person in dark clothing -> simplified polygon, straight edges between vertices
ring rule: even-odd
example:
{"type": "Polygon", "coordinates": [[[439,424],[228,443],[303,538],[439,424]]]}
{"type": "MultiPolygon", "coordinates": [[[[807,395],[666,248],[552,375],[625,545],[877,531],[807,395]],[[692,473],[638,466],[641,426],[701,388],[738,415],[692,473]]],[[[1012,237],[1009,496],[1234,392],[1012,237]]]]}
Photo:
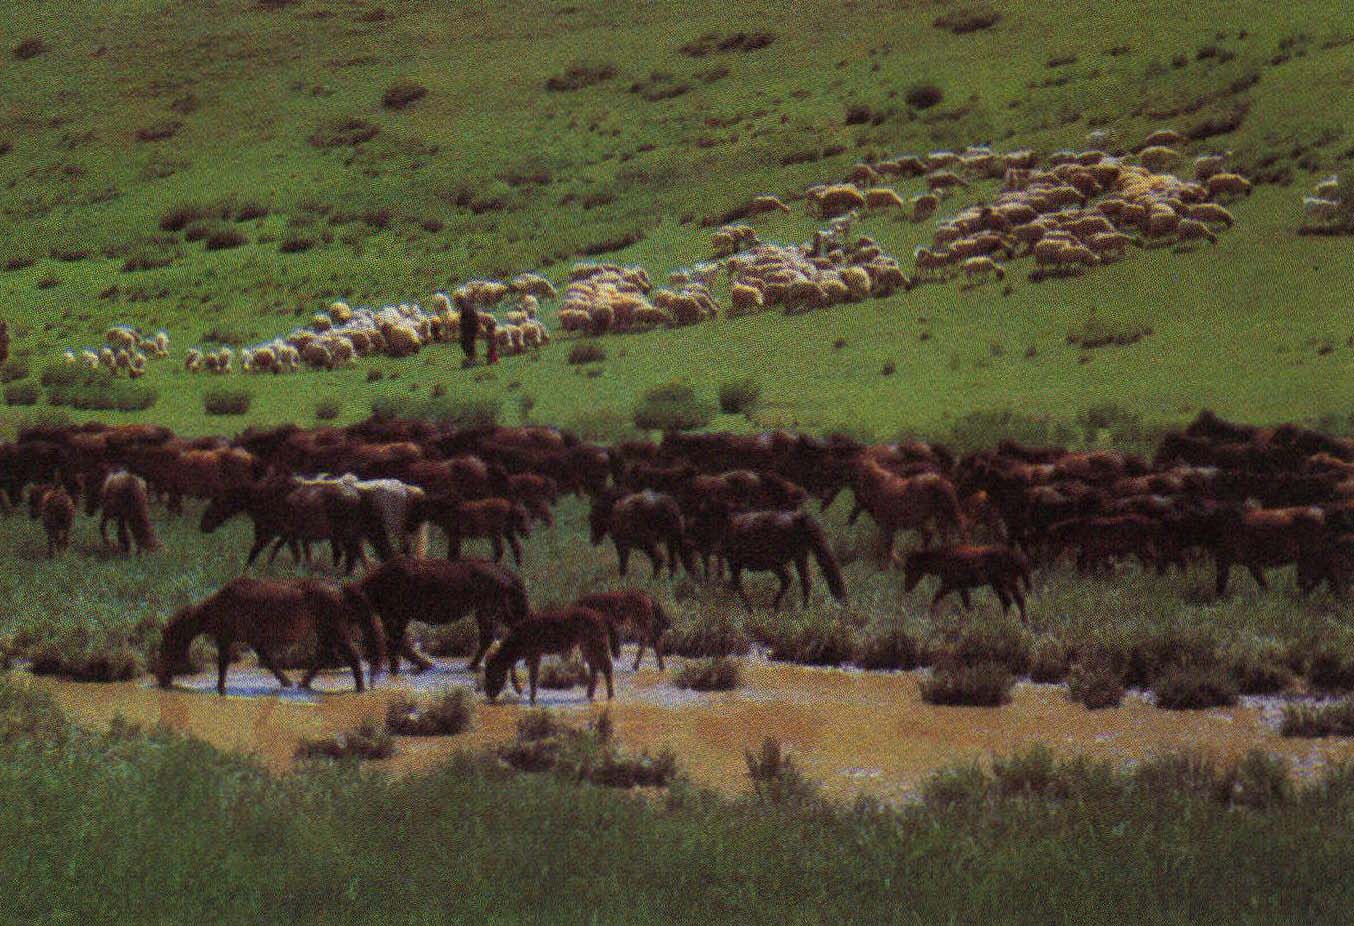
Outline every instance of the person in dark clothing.
{"type": "Polygon", "coordinates": [[[10,338],[7,323],[0,319],[0,364],[7,362],[10,350],[10,338]]]}
{"type": "Polygon", "coordinates": [[[479,315],[472,301],[467,299],[459,305],[460,313],[460,325],[459,329],[461,345],[465,355],[465,366],[473,365],[476,355],[476,344],[479,333],[479,315]]]}

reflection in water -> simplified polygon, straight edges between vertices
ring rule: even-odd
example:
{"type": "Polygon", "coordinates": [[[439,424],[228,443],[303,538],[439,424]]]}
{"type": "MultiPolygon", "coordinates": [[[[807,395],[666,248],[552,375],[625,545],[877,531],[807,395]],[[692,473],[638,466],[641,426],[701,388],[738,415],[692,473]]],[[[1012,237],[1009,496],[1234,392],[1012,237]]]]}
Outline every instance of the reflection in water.
{"type": "MultiPolygon", "coordinates": [[[[754,662],[745,665],[743,690],[705,695],[676,689],[654,668],[629,671],[617,665],[617,698],[610,706],[617,736],[630,749],[672,747],[695,782],[733,792],[747,788],[743,752],[772,735],[791,749],[804,771],[838,796],[869,793],[885,799],[901,797],[938,766],[1005,753],[1040,741],[1057,750],[1116,760],[1141,758],[1162,751],[1195,747],[1226,761],[1238,758],[1253,745],[1288,755],[1303,772],[1354,752],[1354,745],[1338,740],[1284,740],[1258,706],[1177,713],[1158,709],[1130,695],[1119,709],[1091,712],[1068,700],[1060,687],[1022,684],[1016,687],[1013,703],[1001,708],[938,708],[920,702],[917,673],[867,673],[754,662]]],[[[146,727],[162,725],[197,736],[220,748],[251,753],[274,772],[290,768],[297,741],[383,717],[387,703],[397,693],[434,692],[455,684],[473,688],[477,681],[457,659],[418,676],[380,677],[375,691],[356,695],[346,671],[319,676],[315,692],[282,691],[271,676],[254,668],[233,670],[227,697],[218,697],[212,673],[188,678],[166,692],[149,683],[81,684],[41,679],[75,720],[104,726],[117,714],[146,727]]],[[[455,749],[472,749],[511,738],[525,703],[508,692],[498,705],[486,705],[478,694],[474,730],[448,738],[401,738],[396,756],[377,765],[401,773],[429,768],[455,749]]],[[[581,718],[598,714],[606,702],[588,705],[582,690],[542,691],[538,702],[581,718]]]]}

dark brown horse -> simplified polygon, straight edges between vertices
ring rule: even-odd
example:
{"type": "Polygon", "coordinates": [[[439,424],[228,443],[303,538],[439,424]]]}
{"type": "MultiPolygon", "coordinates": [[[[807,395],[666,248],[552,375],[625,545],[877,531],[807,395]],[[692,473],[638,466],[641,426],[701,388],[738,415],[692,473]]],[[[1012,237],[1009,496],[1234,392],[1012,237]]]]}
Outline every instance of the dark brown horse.
{"type": "Polygon", "coordinates": [[[691,551],[683,536],[684,520],[677,502],[669,496],[648,490],[632,493],[609,488],[595,498],[590,514],[591,542],[596,547],[609,533],[618,553],[620,575],[626,575],[631,549],[639,549],[650,559],[654,577],[666,563],[659,545],[667,546],[668,554],[666,562],[670,575],[675,575],[678,563],[682,564],[689,574],[694,574],[694,562],[691,551]]]}
{"type": "Polygon", "coordinates": [[[1155,561],[1161,524],[1153,518],[1138,514],[1112,516],[1070,519],[1053,524],[1049,529],[1049,538],[1055,556],[1068,548],[1077,549],[1077,568],[1084,572],[1109,567],[1115,559],[1134,555],[1144,567],[1155,561]]]}
{"type": "Polygon", "coordinates": [[[398,674],[402,655],[421,671],[433,664],[407,641],[408,624],[415,620],[428,624],[451,624],[472,613],[478,624],[479,644],[468,668],[476,669],[494,639],[495,624],[500,621],[510,626],[527,618],[529,608],[524,584],[518,575],[496,564],[480,560],[451,561],[400,556],[389,560],[352,585],[370,604],[382,621],[387,636],[391,674],[398,674]]]}
{"type": "Polygon", "coordinates": [[[276,677],[284,689],[293,684],[278,666],[273,655],[277,649],[312,639],[316,642],[314,661],[300,684],[307,688],[327,658],[336,653],[352,668],[356,691],[365,690],[359,657],[352,643],[352,626],[357,623],[364,633],[372,681],[385,657],[383,633],[370,608],[357,593],[315,579],[261,579],[242,577],[232,580],[202,602],[182,608],[163,629],[156,674],[160,686],[168,688],[174,676],[185,672],[189,647],[200,634],[211,635],[218,651],[218,693],[225,695],[227,670],[233,644],[243,642],[255,651],[260,663],[276,677]]]}
{"type": "MultiPolygon", "coordinates": [[[[485,693],[491,703],[501,692],[510,672],[520,660],[528,663],[531,704],[536,702],[540,662],[544,654],[567,654],[579,648],[589,669],[588,700],[593,699],[599,675],[605,675],[608,701],[615,696],[606,619],[596,611],[576,604],[562,608],[534,614],[508,631],[498,649],[489,657],[485,667],[485,693]]],[[[514,674],[514,688],[520,693],[514,674]]]]}
{"type": "Polygon", "coordinates": [[[793,562],[800,578],[803,603],[807,605],[811,588],[808,560],[810,554],[816,559],[834,598],[845,602],[847,595],[842,575],[822,527],[807,513],[770,511],[735,514],[726,506],[708,506],[701,517],[715,520],[718,551],[731,569],[730,584],[750,610],[752,606],[742,586],[741,575],[744,570],[774,572],[781,584],[771,607],[777,609],[791,582],[788,565],[793,562]]]}
{"type": "Polygon", "coordinates": [[[1031,586],[1030,565],[1024,555],[1004,546],[963,546],[914,551],[906,557],[904,586],[906,591],[912,591],[925,575],[935,575],[942,581],[930,604],[933,611],[946,595],[958,590],[965,609],[971,606],[969,590],[985,586],[991,587],[1001,602],[1004,614],[1013,602],[1017,605],[1022,621],[1026,619],[1026,604],[1021,585],[1027,592],[1031,586]]]}
{"type": "Polygon", "coordinates": [[[1324,511],[1317,506],[1274,509],[1224,509],[1213,547],[1216,569],[1216,592],[1218,596],[1225,595],[1231,566],[1235,564],[1245,565],[1261,589],[1269,588],[1263,570],[1298,562],[1312,556],[1327,539],[1324,511]]]}
{"type": "MultiPolygon", "coordinates": [[[[932,524],[946,538],[956,534],[961,541],[966,535],[959,501],[955,488],[945,476],[932,472],[906,477],[900,477],[868,456],[864,456],[857,462],[853,483],[858,508],[868,512],[880,528],[882,560],[886,564],[891,560],[895,534],[900,530],[912,529],[920,532],[923,546],[930,546],[932,524]]],[[[847,520],[853,524],[856,512],[847,520]]]]}
{"type": "Polygon", "coordinates": [[[520,473],[508,477],[507,493],[505,497],[524,505],[533,518],[549,526],[553,526],[554,522],[551,506],[557,502],[559,493],[558,483],[552,478],[533,473],[520,473]]]}
{"type": "Polygon", "coordinates": [[[100,523],[100,535],[105,546],[109,543],[106,529],[110,520],[117,522],[119,546],[123,553],[131,552],[133,539],[138,553],[158,550],[160,545],[149,517],[149,502],[145,480],[125,471],[116,471],[105,477],[100,492],[100,505],[102,512],[100,523]]]}
{"type": "Polygon", "coordinates": [[[272,562],[283,545],[288,545],[296,561],[309,560],[309,544],[315,541],[329,541],[333,549],[333,562],[350,575],[362,555],[363,540],[371,541],[383,559],[388,559],[392,553],[381,517],[364,495],[340,485],[317,484],[300,486],[288,476],[271,478],[230,488],[215,496],[205,509],[200,525],[202,532],[211,533],[228,520],[240,514],[249,515],[254,527],[254,539],[246,560],[247,569],[267,545],[274,543],[268,562],[272,562]]]}
{"type": "Polygon", "coordinates": [[[492,545],[494,563],[503,559],[505,541],[511,550],[517,566],[521,567],[523,556],[520,538],[528,537],[531,527],[530,515],[522,504],[502,498],[490,498],[471,501],[460,501],[456,496],[426,496],[413,504],[412,517],[418,521],[427,521],[441,528],[448,538],[448,559],[459,559],[463,540],[470,538],[490,539],[492,545]]]}
{"type": "Polygon", "coordinates": [[[578,599],[574,604],[594,610],[602,615],[608,625],[613,657],[619,655],[619,631],[627,625],[638,638],[639,646],[633,669],[638,670],[647,645],[653,648],[659,670],[664,670],[662,639],[671,622],[655,598],[638,588],[617,591],[590,594],[578,599]]]}

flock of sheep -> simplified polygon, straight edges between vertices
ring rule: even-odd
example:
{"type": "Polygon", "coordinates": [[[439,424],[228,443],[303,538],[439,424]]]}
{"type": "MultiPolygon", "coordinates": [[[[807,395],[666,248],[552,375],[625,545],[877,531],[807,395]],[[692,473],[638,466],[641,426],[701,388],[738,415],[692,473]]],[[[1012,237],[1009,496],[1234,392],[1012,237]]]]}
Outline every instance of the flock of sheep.
{"type": "Polygon", "coordinates": [[[673,274],[672,283],[675,288],[655,289],[646,270],[640,267],[624,267],[613,264],[579,263],[570,271],[568,284],[558,314],[560,328],[565,331],[586,332],[597,334],[649,329],[658,326],[676,326],[694,324],[713,318],[718,310],[710,290],[719,267],[712,265],[673,274]]]}
{"type": "Polygon", "coordinates": [[[1347,221],[1351,211],[1351,205],[1344,202],[1340,193],[1340,180],[1338,176],[1333,175],[1317,183],[1313,189],[1311,195],[1304,195],[1302,202],[1304,215],[1307,221],[1317,228],[1331,228],[1342,222],[1347,221]]]}
{"type": "MultiPolygon", "coordinates": [[[[540,298],[554,298],[555,287],[537,274],[521,274],[508,283],[480,280],[471,281],[456,289],[449,298],[444,292],[432,295],[430,311],[413,302],[379,308],[354,308],[339,300],[313,316],[310,324],[271,341],[241,349],[238,355],[240,372],[283,374],[303,369],[330,370],[355,364],[359,358],[375,355],[407,358],[431,343],[454,342],[459,338],[461,309],[473,304],[479,313],[480,333],[487,336],[491,328],[500,352],[514,354],[549,343],[549,334],[537,315],[540,298]],[[510,299],[504,322],[490,321],[488,310],[510,299]]],[[[216,351],[190,350],[185,357],[185,368],[191,372],[231,373],[236,355],[228,346],[216,351]]]]}
{"type": "Polygon", "coordinates": [[[97,348],[85,348],[78,353],[72,349],[65,350],[63,356],[64,363],[68,366],[82,365],[90,371],[103,370],[115,376],[125,371],[132,380],[145,375],[149,359],[165,359],[169,354],[169,334],[162,329],[151,336],[144,336],[134,327],[119,324],[105,331],[105,343],[97,348]]]}

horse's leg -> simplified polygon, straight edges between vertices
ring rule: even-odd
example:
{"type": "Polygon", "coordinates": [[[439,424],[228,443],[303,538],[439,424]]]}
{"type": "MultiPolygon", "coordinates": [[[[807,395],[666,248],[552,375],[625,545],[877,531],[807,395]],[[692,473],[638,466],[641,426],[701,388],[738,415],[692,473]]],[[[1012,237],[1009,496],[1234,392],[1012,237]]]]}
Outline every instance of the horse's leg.
{"type": "Polygon", "coordinates": [[[1262,590],[1268,590],[1269,588],[1264,572],[1258,565],[1252,564],[1247,565],[1248,570],[1254,578],[1257,583],[1262,590]]]}
{"type": "Polygon", "coordinates": [[[1023,624],[1028,622],[1026,603],[1025,597],[1018,584],[1012,588],[1012,595],[1017,605],[1020,616],[1023,624]]]}
{"type": "Polygon", "coordinates": [[[266,567],[271,568],[275,560],[278,553],[283,546],[289,542],[294,543],[295,541],[280,535],[275,540],[267,560],[266,567]]]}
{"type": "Polygon", "coordinates": [[[655,654],[659,670],[665,671],[662,643],[662,636],[661,632],[653,632],[651,644],[655,654]]]}
{"type": "Polygon", "coordinates": [[[930,607],[930,612],[934,615],[941,600],[953,590],[942,580],[941,584],[933,598],[930,607]]]}
{"type": "Polygon", "coordinates": [[[824,492],[821,498],[820,511],[825,511],[833,504],[842,487],[834,487],[824,492]]]}
{"type": "Polygon", "coordinates": [[[106,530],[109,519],[109,516],[106,511],[101,518],[99,530],[103,546],[107,547],[109,545],[109,541],[106,530]]]}
{"type": "Polygon", "coordinates": [[[493,558],[495,563],[501,562],[504,552],[504,548],[500,534],[495,534],[491,536],[491,541],[493,552],[493,558]]]}
{"type": "Polygon", "coordinates": [[[519,569],[522,567],[523,557],[523,551],[521,543],[515,534],[509,532],[508,537],[508,541],[516,564],[519,569]]]}
{"type": "MultiPolygon", "coordinates": [[[[847,521],[848,526],[852,526],[864,510],[864,506],[857,499],[854,503],[847,521]]],[[[826,508],[826,504],[822,507],[826,508]]]]}
{"type": "Polygon", "coordinates": [[[1230,571],[1231,562],[1225,557],[1221,556],[1216,556],[1216,575],[1215,592],[1216,596],[1221,597],[1226,593],[1230,571]]]}
{"type": "Polygon", "coordinates": [[[970,590],[966,587],[959,589],[961,600],[966,611],[971,609],[971,599],[970,590]]]}
{"type": "Polygon", "coordinates": [[[229,661],[230,651],[230,643],[221,640],[217,640],[218,658],[218,682],[217,686],[219,695],[224,696],[226,692],[226,678],[229,661]]]}
{"type": "Polygon", "coordinates": [[[530,690],[530,702],[533,706],[536,702],[539,672],[541,658],[540,654],[533,654],[528,661],[529,682],[530,690]]]}
{"type": "Polygon", "coordinates": [[[881,568],[886,568],[891,563],[893,556],[893,550],[896,528],[889,527],[887,528],[881,528],[881,568]]]}
{"type": "MultiPolygon", "coordinates": [[[[274,675],[283,689],[288,689],[292,687],[292,682],[278,667],[265,646],[254,647],[260,663],[274,675]]],[[[301,686],[308,689],[310,681],[321,665],[324,653],[324,647],[317,641],[313,665],[301,686]]]]}
{"type": "Polygon", "coordinates": [[[803,603],[806,607],[808,605],[811,587],[811,579],[806,555],[801,555],[795,561],[795,565],[801,582],[802,598],[803,603]]]}
{"type": "Polygon", "coordinates": [[[746,594],[741,582],[741,577],[743,568],[741,564],[729,563],[730,567],[731,575],[729,587],[735,590],[749,612],[752,612],[752,605],[746,594]]]}
{"type": "MultiPolygon", "coordinates": [[[[332,644],[344,658],[347,664],[351,667],[355,681],[355,690],[360,693],[364,691],[365,686],[361,668],[361,663],[357,652],[347,634],[339,632],[332,644]]],[[[315,668],[318,668],[318,657],[317,664],[315,668]]]]}
{"type": "Polygon", "coordinates": [[[119,547],[123,553],[130,553],[132,548],[132,541],[128,525],[128,520],[124,517],[118,518],[118,533],[119,547]]]}
{"type": "Polygon", "coordinates": [[[258,555],[267,544],[271,538],[269,534],[259,531],[256,527],[255,538],[246,560],[245,568],[248,569],[254,562],[258,555]]]}
{"type": "Polygon", "coordinates": [[[653,541],[647,541],[642,549],[645,554],[651,561],[651,565],[652,569],[651,578],[657,578],[659,573],[664,565],[664,561],[661,552],[653,541]]]}
{"type": "Polygon", "coordinates": [[[630,550],[628,545],[623,544],[619,541],[615,541],[616,548],[619,562],[619,574],[623,577],[627,574],[629,554],[630,550]]]}
{"type": "Polygon", "coordinates": [[[780,603],[789,587],[792,580],[788,569],[783,563],[775,567],[774,572],[780,583],[778,591],[772,603],[772,612],[778,610],[780,603]]]}
{"type": "Polygon", "coordinates": [[[402,646],[402,656],[415,666],[413,674],[418,674],[431,668],[435,663],[417,650],[412,640],[406,636],[402,646]]]}
{"type": "Polygon", "coordinates": [[[493,619],[476,612],[479,640],[477,649],[468,666],[469,670],[474,671],[478,669],[482,659],[493,641],[493,619]]]}

